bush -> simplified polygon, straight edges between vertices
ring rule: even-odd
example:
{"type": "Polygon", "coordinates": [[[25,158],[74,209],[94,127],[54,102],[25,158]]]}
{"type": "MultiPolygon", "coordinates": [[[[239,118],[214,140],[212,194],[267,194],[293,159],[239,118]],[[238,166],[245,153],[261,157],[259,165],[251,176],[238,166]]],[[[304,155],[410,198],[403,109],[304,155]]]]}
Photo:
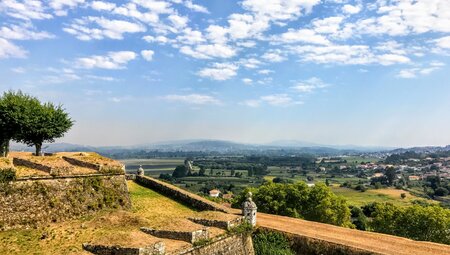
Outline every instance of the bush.
{"type": "Polygon", "coordinates": [[[437,196],[446,196],[450,193],[449,192],[446,188],[442,187],[440,187],[436,189],[434,193],[437,196]]]}
{"type": "Polygon", "coordinates": [[[0,170],[0,183],[5,183],[13,181],[16,179],[16,173],[15,169],[11,168],[7,169],[0,170]]]}
{"type": "Polygon", "coordinates": [[[256,255],[294,255],[295,253],[291,250],[288,239],[282,234],[277,232],[269,231],[259,231],[253,235],[253,242],[254,250],[256,255]]]}
{"type": "Polygon", "coordinates": [[[358,191],[364,192],[367,191],[368,188],[364,185],[360,184],[358,185],[354,188],[354,189],[358,191]]]}

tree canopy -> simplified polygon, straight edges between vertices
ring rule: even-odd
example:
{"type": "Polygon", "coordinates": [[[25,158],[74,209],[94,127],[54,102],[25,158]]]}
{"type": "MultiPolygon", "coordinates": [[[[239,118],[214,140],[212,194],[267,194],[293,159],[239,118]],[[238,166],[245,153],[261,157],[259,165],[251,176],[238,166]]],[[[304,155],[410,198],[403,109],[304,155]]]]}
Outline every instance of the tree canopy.
{"type": "Polygon", "coordinates": [[[248,188],[238,196],[233,205],[238,208],[245,199],[245,194],[250,190],[253,194],[253,199],[257,206],[259,211],[269,213],[299,218],[342,226],[353,227],[350,220],[350,210],[346,202],[343,198],[336,196],[325,184],[319,183],[310,188],[303,182],[299,182],[292,184],[285,184],[269,182],[257,188],[248,188]]]}
{"type": "Polygon", "coordinates": [[[9,91],[4,93],[0,100],[0,140],[1,138],[0,150],[2,156],[6,156],[9,150],[9,142],[12,140],[36,147],[36,155],[41,155],[41,150],[43,142],[54,142],[54,139],[62,137],[72,126],[73,122],[65,111],[61,105],[55,105],[51,103],[42,103],[36,98],[19,91],[9,91]]]}

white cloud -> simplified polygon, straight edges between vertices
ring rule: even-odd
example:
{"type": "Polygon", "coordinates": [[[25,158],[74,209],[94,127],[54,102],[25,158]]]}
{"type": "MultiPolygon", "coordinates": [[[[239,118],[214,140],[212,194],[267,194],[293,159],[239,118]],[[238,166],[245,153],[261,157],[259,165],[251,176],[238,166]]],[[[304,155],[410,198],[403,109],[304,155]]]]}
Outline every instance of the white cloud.
{"type": "Polygon", "coordinates": [[[154,53],[154,51],[150,50],[142,50],[141,53],[142,57],[146,60],[148,61],[152,61],[154,53]]]}
{"type": "Polygon", "coordinates": [[[245,78],[241,80],[246,84],[252,84],[253,82],[253,80],[249,78],[245,78]]]}
{"type": "Polygon", "coordinates": [[[186,0],[188,1],[184,1],[184,5],[188,8],[194,11],[204,13],[209,13],[209,12],[206,7],[196,4],[195,4],[190,0],[186,0]]]}
{"type": "Polygon", "coordinates": [[[75,36],[80,40],[91,40],[95,39],[98,40],[102,39],[107,38],[119,40],[123,39],[123,33],[132,33],[145,32],[146,28],[142,24],[121,20],[111,20],[101,17],[86,17],[82,19],[76,19],[74,23],[73,23],[67,27],[63,28],[64,31],[75,36]],[[96,24],[99,28],[90,28],[89,26],[94,25],[92,24],[96,24]]]}
{"type": "Polygon", "coordinates": [[[9,16],[19,19],[26,20],[37,19],[35,20],[50,19],[54,16],[45,12],[45,8],[41,1],[33,0],[25,0],[21,1],[11,0],[2,0],[0,3],[0,12],[2,12],[9,16]]]}
{"type": "Polygon", "coordinates": [[[374,64],[389,65],[396,64],[409,63],[410,59],[404,55],[396,54],[378,54],[372,50],[368,45],[334,45],[322,46],[306,45],[304,46],[296,46],[291,48],[294,53],[297,53],[301,60],[311,62],[322,64],[328,64],[326,63],[335,64],[358,65],[374,64]]]}
{"type": "Polygon", "coordinates": [[[0,59],[9,58],[22,58],[26,57],[27,53],[26,51],[5,39],[1,38],[0,39],[0,59]]]}
{"type": "Polygon", "coordinates": [[[221,26],[215,25],[209,25],[206,30],[207,34],[206,36],[207,38],[215,43],[219,43],[221,44],[226,43],[228,39],[227,36],[228,30],[225,28],[221,26]]]}
{"type": "Polygon", "coordinates": [[[244,105],[254,108],[259,107],[264,104],[270,105],[273,106],[280,106],[284,107],[294,105],[299,105],[304,103],[296,100],[287,94],[272,94],[270,95],[262,96],[257,99],[252,99],[243,101],[241,104],[244,105]]]}
{"type": "Polygon", "coordinates": [[[271,105],[276,105],[276,106],[289,104],[292,102],[292,98],[290,97],[286,94],[273,94],[275,95],[262,96],[261,99],[262,100],[270,104],[271,105]]]}
{"type": "Polygon", "coordinates": [[[445,64],[441,62],[438,62],[434,61],[436,62],[431,62],[428,66],[424,67],[420,67],[405,69],[400,70],[398,74],[397,73],[397,77],[402,78],[408,79],[415,78],[420,77],[418,76],[428,75],[437,70],[441,69],[445,64]]]}
{"type": "Polygon", "coordinates": [[[189,27],[184,29],[182,35],[178,36],[177,36],[176,40],[181,43],[191,45],[198,44],[202,43],[206,41],[200,31],[193,30],[189,27]]]}
{"type": "Polygon", "coordinates": [[[210,78],[208,79],[216,80],[220,81],[227,80],[237,75],[238,66],[235,65],[230,63],[216,63],[211,67],[205,68],[199,71],[197,74],[201,77],[210,78]]]}
{"type": "Polygon", "coordinates": [[[185,28],[189,20],[188,18],[184,16],[180,16],[176,14],[173,14],[168,16],[168,20],[172,23],[175,28],[180,29],[185,28]]]}
{"type": "Polygon", "coordinates": [[[304,81],[297,82],[296,85],[295,85],[290,88],[300,93],[309,93],[313,92],[318,89],[324,88],[329,86],[329,85],[325,83],[320,79],[316,77],[313,77],[309,79],[304,81]]]}
{"type": "Polygon", "coordinates": [[[228,20],[229,26],[227,30],[230,37],[235,40],[240,39],[253,38],[258,37],[259,34],[270,27],[267,19],[259,19],[254,16],[247,14],[231,14],[228,20]]]}
{"type": "Polygon", "coordinates": [[[140,6],[149,10],[154,13],[161,14],[170,14],[174,13],[174,11],[171,7],[170,3],[166,1],[152,0],[132,0],[132,2],[140,6]]]}
{"type": "Polygon", "coordinates": [[[95,56],[80,58],[76,59],[75,64],[76,67],[81,68],[90,69],[94,68],[111,69],[124,69],[126,65],[129,61],[134,60],[137,56],[137,54],[131,51],[119,51],[115,52],[110,52],[105,56],[93,55],[95,56]]]}
{"type": "Polygon", "coordinates": [[[296,18],[310,11],[314,5],[318,4],[321,0],[291,0],[287,1],[281,0],[267,0],[263,1],[259,0],[244,0],[241,5],[246,9],[253,12],[255,15],[260,16],[266,17],[274,21],[281,20],[291,20],[296,18]]]}
{"type": "Polygon", "coordinates": [[[298,30],[290,29],[286,32],[280,35],[273,38],[274,41],[278,41],[284,43],[299,43],[297,42],[306,43],[317,44],[322,45],[326,45],[330,44],[330,41],[325,37],[316,33],[314,30],[308,29],[300,29],[298,30]]]}
{"type": "Polygon", "coordinates": [[[261,101],[259,100],[247,100],[243,102],[242,103],[242,104],[247,106],[255,108],[260,106],[261,105],[261,101]]]}
{"type": "Polygon", "coordinates": [[[270,62],[281,62],[285,60],[287,59],[285,57],[281,55],[281,51],[279,50],[272,50],[270,51],[265,53],[260,57],[270,62]]]}
{"type": "Polygon", "coordinates": [[[156,42],[162,44],[170,43],[174,41],[164,36],[156,36],[156,37],[149,35],[146,36],[145,35],[142,39],[149,43],[156,42]]]}
{"type": "Polygon", "coordinates": [[[27,24],[19,26],[17,25],[4,26],[0,28],[0,37],[7,39],[16,40],[37,40],[53,38],[56,36],[44,31],[42,32],[34,31],[34,26],[33,28],[31,24],[27,24]]]}
{"type": "Polygon", "coordinates": [[[387,34],[395,36],[397,35],[418,34],[429,32],[450,32],[450,14],[450,5],[448,0],[435,0],[431,1],[427,0],[404,0],[402,1],[379,1],[374,5],[377,9],[376,11],[379,16],[362,19],[355,22],[355,24],[358,24],[358,29],[360,33],[377,34],[387,34]]]}
{"type": "Polygon", "coordinates": [[[266,69],[262,69],[264,70],[259,70],[258,73],[260,74],[267,75],[274,72],[274,71],[266,69]]]}
{"type": "Polygon", "coordinates": [[[92,9],[99,11],[112,11],[115,7],[116,9],[116,4],[114,3],[107,2],[101,1],[93,1],[90,5],[92,9]]]}
{"type": "Polygon", "coordinates": [[[406,63],[410,62],[410,59],[407,57],[402,55],[392,54],[385,54],[378,56],[378,57],[380,64],[385,65],[391,65],[399,63],[406,63]]]}
{"type": "Polygon", "coordinates": [[[360,12],[361,11],[361,7],[360,6],[356,6],[348,4],[347,4],[342,7],[342,11],[348,14],[355,14],[360,12]]]}
{"type": "Polygon", "coordinates": [[[63,16],[67,15],[67,9],[72,9],[85,2],[85,0],[50,0],[49,5],[50,7],[54,9],[56,15],[59,16],[63,16]]]}
{"type": "Polygon", "coordinates": [[[349,64],[368,64],[373,62],[373,55],[370,51],[369,47],[365,45],[341,45],[319,46],[308,45],[304,46],[297,46],[292,49],[304,61],[319,63],[349,64]]]}
{"type": "Polygon", "coordinates": [[[262,64],[262,62],[257,59],[253,58],[250,58],[246,59],[241,59],[239,62],[239,64],[249,69],[254,69],[260,67],[258,66],[262,64]]]}
{"type": "Polygon", "coordinates": [[[162,98],[168,101],[175,102],[180,102],[188,104],[199,105],[208,105],[206,104],[213,105],[219,105],[222,103],[218,99],[214,97],[209,95],[198,94],[178,95],[174,94],[172,95],[168,95],[162,98]]]}
{"type": "Polygon", "coordinates": [[[435,39],[434,41],[438,47],[448,49],[450,49],[450,36],[445,36],[447,37],[442,37],[438,39],[435,39]]]}
{"type": "Polygon", "coordinates": [[[236,49],[233,48],[227,45],[217,44],[200,44],[202,45],[198,45],[193,48],[189,46],[184,46],[180,48],[180,52],[181,52],[192,57],[200,59],[223,58],[228,58],[232,57],[236,55],[236,49]]]}
{"type": "Polygon", "coordinates": [[[322,19],[314,20],[312,23],[313,29],[315,33],[324,34],[334,34],[338,33],[341,25],[344,19],[345,18],[338,16],[334,16],[336,17],[329,17],[322,19]]]}
{"type": "Polygon", "coordinates": [[[155,24],[159,24],[159,13],[151,11],[143,12],[141,12],[138,8],[137,4],[133,3],[128,3],[128,4],[117,7],[112,10],[112,13],[125,16],[129,18],[137,19],[138,20],[145,23],[155,25],[155,24]]]}

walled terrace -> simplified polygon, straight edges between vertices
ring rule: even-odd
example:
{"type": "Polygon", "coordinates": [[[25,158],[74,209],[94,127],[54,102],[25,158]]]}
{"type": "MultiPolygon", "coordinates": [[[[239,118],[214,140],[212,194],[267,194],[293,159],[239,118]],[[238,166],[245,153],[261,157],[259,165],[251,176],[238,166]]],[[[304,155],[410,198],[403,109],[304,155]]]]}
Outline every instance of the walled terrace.
{"type": "MultiPolygon", "coordinates": [[[[254,254],[250,236],[232,234],[225,229],[238,225],[241,221],[240,210],[227,208],[167,183],[144,176],[134,176],[133,180],[126,181],[122,165],[112,160],[104,158],[97,154],[83,153],[59,153],[46,157],[37,157],[24,153],[11,153],[11,157],[0,160],[0,175],[13,169],[17,175],[15,181],[0,181],[0,254],[112,254],[129,255],[133,254],[202,255],[218,254],[227,255],[254,254]]],[[[348,229],[325,224],[280,216],[257,213],[257,231],[275,231],[286,235],[297,254],[450,254],[450,246],[427,242],[420,242],[394,236],[348,229]]]]}
{"type": "MultiPolygon", "coordinates": [[[[88,251],[98,254],[161,254],[161,250],[166,254],[191,254],[197,239],[176,238],[180,233],[184,233],[183,237],[191,233],[207,231],[207,236],[198,236],[202,239],[206,237],[210,240],[214,240],[219,244],[235,245],[239,239],[228,239],[224,227],[226,222],[240,221],[238,216],[217,211],[202,211],[177,202],[155,191],[142,186],[133,181],[125,182],[131,202],[131,208],[104,208],[96,212],[68,220],[64,220],[0,231],[0,254],[93,254],[88,251]],[[145,233],[142,228],[157,230],[164,235],[145,233]],[[198,220],[212,224],[207,226],[194,222],[198,220]]],[[[30,180],[20,180],[11,184],[30,182],[30,180]]],[[[48,181],[40,179],[31,181],[34,183],[48,181]]],[[[60,177],[52,177],[52,181],[59,180],[60,177]]],[[[79,179],[92,178],[83,176],[79,179]]],[[[66,175],[63,179],[67,181],[66,175]]],[[[218,248],[225,248],[223,245],[218,248]]]]}

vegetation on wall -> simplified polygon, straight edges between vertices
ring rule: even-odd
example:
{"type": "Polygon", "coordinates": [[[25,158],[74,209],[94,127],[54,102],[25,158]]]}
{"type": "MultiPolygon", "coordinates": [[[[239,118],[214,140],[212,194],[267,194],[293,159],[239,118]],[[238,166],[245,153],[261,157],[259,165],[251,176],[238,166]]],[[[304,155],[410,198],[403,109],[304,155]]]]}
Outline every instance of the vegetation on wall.
{"type": "Polygon", "coordinates": [[[291,250],[290,246],[289,241],[282,233],[270,231],[258,231],[253,234],[253,244],[254,250],[256,255],[294,255],[295,253],[291,250]]]}

